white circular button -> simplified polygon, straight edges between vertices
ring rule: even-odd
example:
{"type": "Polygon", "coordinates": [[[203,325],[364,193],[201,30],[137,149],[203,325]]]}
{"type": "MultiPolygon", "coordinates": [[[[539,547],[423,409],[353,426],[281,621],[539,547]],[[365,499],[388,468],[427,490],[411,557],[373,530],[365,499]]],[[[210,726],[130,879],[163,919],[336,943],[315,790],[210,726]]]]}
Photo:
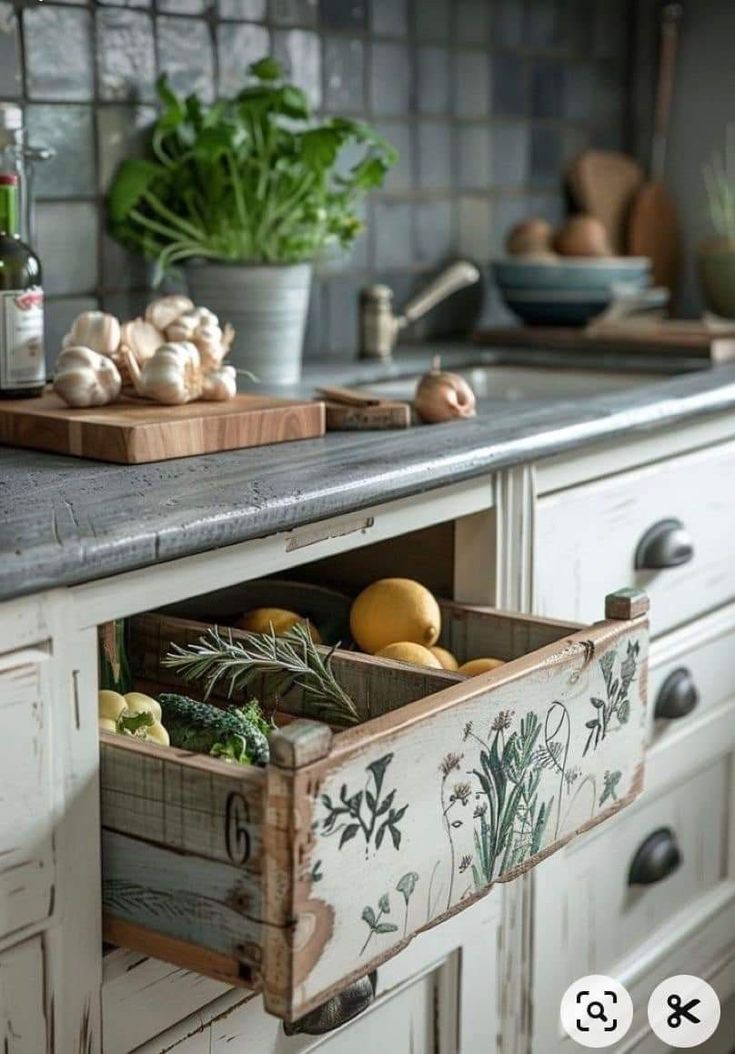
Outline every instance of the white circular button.
{"type": "Polygon", "coordinates": [[[629,1031],[633,1017],[633,1003],[627,991],[616,979],[603,975],[588,975],[577,980],[570,985],[561,1000],[560,1012],[563,1028],[574,1041],[584,1047],[600,1049],[611,1046],[620,1040],[629,1031]]]}
{"type": "Polygon", "coordinates": [[[651,1028],[657,1037],[670,1046],[676,1048],[689,1048],[699,1046],[714,1034],[718,1026],[721,1012],[719,999],[713,988],[704,980],[692,975],[677,975],[664,980],[654,990],[648,1002],[648,1017],[651,1028]]]}

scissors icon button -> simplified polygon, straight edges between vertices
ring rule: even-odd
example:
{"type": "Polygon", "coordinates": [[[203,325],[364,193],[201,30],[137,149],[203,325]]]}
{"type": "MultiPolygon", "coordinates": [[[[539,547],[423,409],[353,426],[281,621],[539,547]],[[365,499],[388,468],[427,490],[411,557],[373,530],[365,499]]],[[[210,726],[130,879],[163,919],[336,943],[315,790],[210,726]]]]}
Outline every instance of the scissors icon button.
{"type": "Polygon", "coordinates": [[[692,1010],[700,1004],[701,1000],[695,998],[683,1005],[681,997],[678,994],[674,993],[667,997],[667,1005],[674,1012],[667,1017],[667,1024],[672,1028],[676,1028],[680,1027],[683,1018],[690,1022],[700,1024],[700,1018],[693,1014],[692,1010]]]}

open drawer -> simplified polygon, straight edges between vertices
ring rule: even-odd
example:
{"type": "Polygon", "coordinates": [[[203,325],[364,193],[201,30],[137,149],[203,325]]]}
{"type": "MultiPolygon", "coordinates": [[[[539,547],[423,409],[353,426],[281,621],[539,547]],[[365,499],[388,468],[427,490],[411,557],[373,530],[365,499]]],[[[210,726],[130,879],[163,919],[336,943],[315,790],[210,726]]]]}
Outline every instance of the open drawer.
{"type": "MultiPolygon", "coordinates": [[[[471,904],[496,882],[512,880],[588,828],[605,820],[637,796],[642,787],[648,631],[646,596],[628,591],[608,597],[605,621],[584,628],[450,603],[442,604],[443,642],[460,658],[493,653],[507,664],[473,679],[348,652],[334,653],[333,670],[365,720],[337,732],[305,715],[303,699],[291,693],[283,704],[296,718],[271,736],[271,762],[265,769],[237,767],[215,759],[109,734],[102,737],[102,801],[105,933],[111,941],[236,984],[262,988],[267,1010],[291,1022],[399,951],[418,932],[471,904]]],[[[131,620],[130,661],[136,675],[144,684],[176,685],[175,675],[160,664],[171,644],[197,641],[205,624],[153,613],[131,620]]]]}

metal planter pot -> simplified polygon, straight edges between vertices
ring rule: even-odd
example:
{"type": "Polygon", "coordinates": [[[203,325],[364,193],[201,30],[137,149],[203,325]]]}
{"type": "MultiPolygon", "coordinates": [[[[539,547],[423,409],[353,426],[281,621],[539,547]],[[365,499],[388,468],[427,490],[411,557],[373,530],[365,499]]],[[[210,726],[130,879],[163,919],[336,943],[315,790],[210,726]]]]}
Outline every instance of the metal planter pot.
{"type": "Polygon", "coordinates": [[[726,239],[710,239],[699,246],[699,274],[707,307],[718,315],[730,319],[735,318],[735,243],[726,239]]]}
{"type": "Polygon", "coordinates": [[[222,321],[231,323],[236,331],[235,341],[228,360],[235,367],[250,370],[262,383],[284,385],[297,383],[301,378],[302,349],[307,316],[312,270],[311,264],[277,265],[247,265],[219,263],[192,263],[186,268],[189,293],[195,303],[210,308],[222,321]]]}

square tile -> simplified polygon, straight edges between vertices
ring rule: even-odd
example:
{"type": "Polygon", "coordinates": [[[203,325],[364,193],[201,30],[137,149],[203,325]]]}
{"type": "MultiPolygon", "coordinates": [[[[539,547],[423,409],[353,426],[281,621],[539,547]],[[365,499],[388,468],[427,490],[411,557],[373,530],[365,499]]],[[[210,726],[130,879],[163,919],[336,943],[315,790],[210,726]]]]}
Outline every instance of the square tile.
{"type": "Polygon", "coordinates": [[[322,26],[328,29],[365,30],[367,23],[367,10],[368,0],[320,0],[320,19],[322,26]]]}
{"type": "Polygon", "coordinates": [[[93,110],[91,106],[75,104],[29,104],[26,108],[26,119],[28,131],[28,141],[35,146],[47,147],[55,150],[55,155],[51,160],[35,164],[33,175],[33,192],[35,197],[63,198],[69,196],[93,196],[96,192],[95,149],[94,137],[93,110]]]}
{"type": "Polygon", "coordinates": [[[488,190],[490,183],[490,167],[491,145],[490,129],[486,125],[472,124],[459,124],[455,132],[457,145],[458,171],[459,187],[468,190],[488,190]]]}
{"type": "Polygon", "coordinates": [[[420,202],[415,205],[416,260],[422,263],[441,265],[452,252],[455,244],[454,229],[454,211],[452,201],[442,201],[420,202]]]}
{"type": "Polygon", "coordinates": [[[43,284],[47,295],[93,292],[97,287],[98,224],[97,207],[91,202],[39,202],[36,208],[38,253],[43,263],[43,284]]]}
{"type": "Polygon", "coordinates": [[[587,61],[581,62],[568,62],[564,64],[562,90],[562,107],[564,115],[567,119],[575,121],[588,121],[594,116],[595,102],[596,72],[594,63],[587,61]]]}
{"type": "Polygon", "coordinates": [[[358,342],[359,298],[361,288],[365,283],[363,279],[350,275],[329,278],[324,284],[324,300],[322,345],[329,354],[338,354],[343,357],[350,357],[355,354],[358,342]]]}
{"type": "Polygon", "coordinates": [[[220,17],[229,19],[258,21],[266,18],[267,6],[267,0],[218,0],[217,10],[220,17]]]}
{"type": "Polygon", "coordinates": [[[113,6],[137,9],[146,9],[152,6],[153,0],[98,0],[98,3],[103,6],[113,6]]]}
{"type": "Polygon", "coordinates": [[[554,185],[560,181],[563,154],[562,145],[562,130],[557,127],[535,126],[531,129],[530,150],[530,178],[535,184],[554,185]]]}
{"type": "Polygon", "coordinates": [[[604,127],[618,128],[621,124],[624,117],[626,105],[626,85],[624,77],[617,63],[610,60],[604,60],[596,64],[592,112],[591,116],[599,126],[604,127]]]}
{"type": "Polygon", "coordinates": [[[491,171],[493,187],[520,187],[527,181],[529,170],[529,125],[519,122],[505,122],[493,126],[491,171]]]}
{"type": "Polygon", "coordinates": [[[593,50],[597,57],[621,57],[625,53],[627,28],[626,7],[618,0],[590,0],[590,6],[594,11],[593,50]]]}
{"type": "Polygon", "coordinates": [[[529,79],[528,62],[523,56],[510,53],[497,53],[492,56],[491,64],[492,94],[492,113],[502,116],[525,116],[529,111],[529,79]]]}
{"type": "Polygon", "coordinates": [[[270,53],[270,38],[268,30],[260,25],[244,23],[238,24],[222,23],[217,26],[217,43],[219,86],[219,94],[225,96],[234,95],[243,87],[248,78],[248,66],[270,53]]]}
{"type": "Polygon", "coordinates": [[[61,348],[64,336],[68,333],[76,316],[85,311],[98,309],[98,301],[92,297],[56,299],[46,296],[44,306],[44,342],[47,368],[50,372],[53,368],[61,348]]]}
{"type": "Polygon", "coordinates": [[[561,23],[561,35],[563,47],[581,57],[588,57],[593,50],[595,31],[595,18],[594,5],[588,0],[562,0],[561,23]]]}
{"type": "Polygon", "coordinates": [[[203,20],[159,15],[156,22],[160,71],[167,73],[171,87],[182,95],[199,94],[206,102],[214,99],[214,57],[209,25],[203,20]]]}
{"type": "Polygon", "coordinates": [[[455,31],[458,42],[465,44],[480,44],[488,39],[490,28],[492,6],[490,0],[456,0],[455,31]]]}
{"type": "Polygon", "coordinates": [[[561,36],[562,15],[561,8],[561,0],[528,0],[525,14],[524,43],[531,47],[553,47],[559,44],[561,36]]]}
{"type": "Polygon", "coordinates": [[[372,0],[371,7],[372,11],[371,26],[373,34],[387,36],[405,36],[408,28],[407,5],[407,0],[372,0]]]}
{"type": "Polygon", "coordinates": [[[99,192],[106,195],[118,165],[126,158],[143,156],[151,127],[156,117],[156,111],[153,107],[139,106],[109,105],[97,108],[96,114],[97,126],[99,192]]]}
{"type": "Polygon", "coordinates": [[[109,8],[98,12],[96,21],[97,37],[98,88],[101,98],[111,101],[154,101],[156,74],[153,23],[150,15],[144,12],[122,9],[109,8]]]}
{"type": "Polygon", "coordinates": [[[495,45],[503,47],[516,47],[523,43],[524,17],[524,5],[523,0],[494,0],[492,16],[492,40],[495,45]]]}
{"type": "Polygon", "coordinates": [[[306,93],[312,107],[318,109],[322,101],[322,83],[321,40],[317,33],[306,30],[278,30],[273,33],[273,53],[284,68],[285,74],[306,93]]]}
{"type": "Polygon", "coordinates": [[[436,46],[421,46],[416,51],[416,109],[422,114],[447,114],[451,109],[450,56],[449,49],[436,46]]]}
{"type": "Polygon", "coordinates": [[[20,43],[18,21],[12,3],[2,2],[0,6],[0,98],[17,98],[22,92],[22,72],[20,43]]]}
{"type": "Polygon", "coordinates": [[[213,0],[156,0],[158,12],[184,15],[187,14],[194,15],[203,14],[210,10],[213,5],[213,0]]]}
{"type": "Polygon", "coordinates": [[[379,121],[375,123],[376,130],[393,145],[398,152],[398,162],[389,170],[384,183],[384,189],[391,191],[409,191],[413,189],[414,183],[414,167],[412,129],[408,122],[390,121],[379,121]]]}
{"type": "Polygon", "coordinates": [[[149,284],[153,270],[153,263],[138,253],[129,250],[114,239],[107,231],[103,231],[101,238],[101,272],[102,286],[107,292],[143,288],[149,284]]]}
{"type": "Polygon", "coordinates": [[[318,9],[318,0],[270,0],[270,17],[274,23],[284,26],[313,26],[317,25],[318,9]]]}
{"type": "Polygon", "coordinates": [[[409,266],[414,262],[412,205],[408,202],[393,202],[382,200],[375,200],[374,205],[373,233],[375,252],[375,267],[380,269],[409,266]]]}
{"type": "Polygon", "coordinates": [[[460,256],[467,257],[477,262],[484,262],[490,259],[491,253],[491,203],[487,197],[462,195],[458,201],[458,242],[457,249],[460,256]]]}
{"type": "Polygon", "coordinates": [[[451,187],[454,181],[452,167],[454,155],[452,125],[448,122],[422,120],[417,124],[418,185],[423,189],[445,189],[451,187]]]}
{"type": "Polygon", "coordinates": [[[34,99],[85,101],[92,99],[94,90],[94,80],[92,50],[92,25],[90,12],[80,8],[62,8],[43,5],[24,9],[23,16],[27,84],[29,96],[34,99]]]}
{"type": "Polygon", "coordinates": [[[358,38],[337,36],[323,38],[323,99],[326,109],[336,113],[354,113],[364,111],[365,105],[365,76],[364,43],[358,38]]]}
{"type": "Polygon", "coordinates": [[[535,60],[532,67],[531,80],[531,107],[533,117],[554,118],[562,116],[563,90],[563,68],[561,63],[553,59],[544,58],[535,60]]]}
{"type": "Polygon", "coordinates": [[[417,37],[422,40],[426,40],[446,42],[450,32],[450,0],[415,0],[413,12],[414,29],[417,37]]]}
{"type": "Polygon", "coordinates": [[[525,196],[498,194],[493,201],[493,209],[491,239],[491,259],[505,254],[505,241],[512,227],[530,215],[528,201],[525,196]]]}
{"type": "Polygon", "coordinates": [[[370,71],[371,75],[370,94],[373,112],[380,116],[398,116],[408,113],[411,107],[411,68],[408,48],[403,44],[391,42],[373,42],[371,49],[370,71]]]}
{"type": "Polygon", "coordinates": [[[454,58],[454,92],[455,112],[459,117],[470,118],[481,118],[487,116],[490,110],[489,63],[488,56],[484,51],[463,49],[456,52],[454,58]]]}

